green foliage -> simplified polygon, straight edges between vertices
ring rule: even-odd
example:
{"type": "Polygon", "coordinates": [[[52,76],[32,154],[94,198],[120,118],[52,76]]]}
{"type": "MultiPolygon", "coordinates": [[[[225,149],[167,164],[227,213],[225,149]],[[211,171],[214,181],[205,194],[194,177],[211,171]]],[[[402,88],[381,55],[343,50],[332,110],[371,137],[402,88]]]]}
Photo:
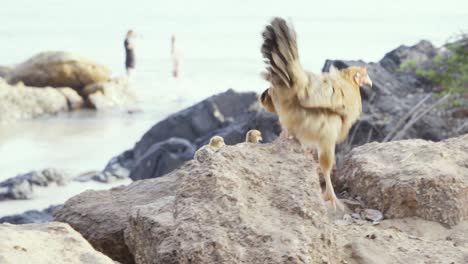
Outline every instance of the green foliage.
{"type": "Polygon", "coordinates": [[[402,64],[401,64],[399,69],[398,70],[398,71],[403,72],[413,72],[415,71],[417,67],[416,62],[412,60],[409,60],[402,64]]]}
{"type": "MultiPolygon", "coordinates": [[[[445,45],[448,50],[448,54],[436,56],[433,60],[433,65],[428,69],[419,68],[414,61],[408,61],[400,66],[400,71],[411,72],[424,77],[429,80],[443,88],[443,93],[450,93],[462,95],[468,91],[468,35],[463,35],[459,40],[445,45]]],[[[457,104],[461,104],[464,102],[457,102],[457,104]]]]}
{"type": "Polygon", "coordinates": [[[438,58],[434,60],[435,69],[424,71],[418,71],[417,73],[426,78],[443,87],[444,91],[456,93],[460,94],[467,91],[468,83],[468,47],[463,47],[463,45],[459,43],[448,44],[447,48],[453,53],[445,58],[438,58]]]}

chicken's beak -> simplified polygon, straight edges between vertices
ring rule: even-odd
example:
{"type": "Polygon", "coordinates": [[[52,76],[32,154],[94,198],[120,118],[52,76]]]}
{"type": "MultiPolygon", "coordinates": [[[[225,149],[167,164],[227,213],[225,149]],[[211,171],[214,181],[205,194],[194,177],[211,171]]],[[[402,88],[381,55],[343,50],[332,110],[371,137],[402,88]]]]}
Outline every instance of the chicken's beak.
{"type": "Polygon", "coordinates": [[[261,138],[260,136],[258,139],[259,142],[262,142],[263,140],[262,136],[261,138]]]}
{"type": "Polygon", "coordinates": [[[372,81],[369,76],[366,76],[365,81],[364,79],[364,84],[366,84],[370,86],[371,88],[373,84],[372,81]]]}

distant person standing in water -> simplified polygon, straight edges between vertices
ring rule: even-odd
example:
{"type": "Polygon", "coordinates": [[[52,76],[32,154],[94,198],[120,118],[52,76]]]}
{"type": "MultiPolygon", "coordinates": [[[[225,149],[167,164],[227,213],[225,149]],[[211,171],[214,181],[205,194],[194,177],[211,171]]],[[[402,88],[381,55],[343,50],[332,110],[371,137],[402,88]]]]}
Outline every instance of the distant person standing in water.
{"type": "Polygon", "coordinates": [[[127,76],[131,77],[131,74],[135,68],[135,59],[134,44],[135,34],[133,30],[129,30],[127,33],[124,43],[125,51],[126,55],[125,60],[125,64],[127,76]]]}
{"type": "Polygon", "coordinates": [[[173,65],[173,69],[172,74],[174,78],[178,78],[180,75],[180,66],[181,54],[180,50],[176,47],[176,37],[174,33],[171,38],[171,53],[173,65]]]}

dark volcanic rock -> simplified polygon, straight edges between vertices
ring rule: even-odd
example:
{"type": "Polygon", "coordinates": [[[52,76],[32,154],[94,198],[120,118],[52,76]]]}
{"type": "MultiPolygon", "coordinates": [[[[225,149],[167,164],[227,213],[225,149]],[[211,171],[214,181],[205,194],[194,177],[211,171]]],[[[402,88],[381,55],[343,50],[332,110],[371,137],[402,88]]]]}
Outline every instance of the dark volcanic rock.
{"type": "Polygon", "coordinates": [[[0,201],[6,199],[30,199],[33,194],[33,186],[37,186],[46,187],[52,183],[56,183],[58,185],[62,185],[66,182],[68,177],[62,172],[57,170],[48,168],[41,171],[34,171],[24,174],[19,175],[8,179],[0,183],[0,201]]]}
{"type": "Polygon", "coordinates": [[[115,173],[115,174],[108,171],[90,171],[81,174],[73,178],[73,181],[82,182],[94,181],[102,183],[109,183],[113,182],[117,180],[128,178],[128,171],[127,173],[121,172],[115,173]]]}
{"type": "Polygon", "coordinates": [[[410,61],[416,64],[420,64],[424,63],[433,58],[439,53],[438,49],[433,46],[429,41],[423,40],[415,45],[410,47],[403,45],[392,51],[386,54],[380,63],[384,68],[391,72],[397,71],[401,67],[399,66],[403,64],[410,61]]]}
{"type": "Polygon", "coordinates": [[[237,116],[247,113],[249,108],[257,99],[256,93],[237,93],[232,90],[228,90],[227,92],[216,95],[204,100],[197,104],[170,116],[152,127],[149,131],[145,133],[140,141],[136,143],[133,154],[137,157],[141,156],[155,143],[163,141],[172,137],[182,138],[194,143],[199,138],[204,136],[213,134],[213,132],[223,127],[227,123],[233,122],[237,116]]]}
{"type": "Polygon", "coordinates": [[[138,158],[135,163],[140,165],[135,166],[131,172],[130,177],[133,180],[138,180],[157,177],[165,174],[177,168],[185,162],[192,159],[196,150],[194,146],[188,140],[179,138],[170,138],[168,139],[154,144],[147,150],[145,154],[138,158]]]}
{"type": "Polygon", "coordinates": [[[118,177],[124,178],[128,178],[130,174],[130,168],[133,168],[134,164],[134,154],[133,149],[125,151],[123,153],[119,155],[112,158],[108,163],[104,169],[104,172],[109,173],[118,177]]]}
{"type": "Polygon", "coordinates": [[[110,160],[103,172],[122,176],[129,175],[134,180],[158,177],[175,169],[185,162],[192,159],[196,149],[206,144],[213,135],[221,135],[225,140],[226,144],[232,145],[244,141],[246,132],[251,129],[261,130],[264,142],[271,142],[282,132],[276,115],[262,111],[258,106],[256,93],[237,93],[232,90],[228,91],[208,98],[193,106],[172,115],[155,125],[147,132],[143,136],[133,149],[125,152],[110,160]]]}
{"type": "Polygon", "coordinates": [[[43,223],[53,221],[53,216],[52,216],[54,212],[62,207],[62,205],[55,205],[47,208],[41,211],[37,210],[30,210],[25,212],[21,214],[14,215],[2,217],[0,219],[0,223],[20,224],[39,223],[43,223]]]}

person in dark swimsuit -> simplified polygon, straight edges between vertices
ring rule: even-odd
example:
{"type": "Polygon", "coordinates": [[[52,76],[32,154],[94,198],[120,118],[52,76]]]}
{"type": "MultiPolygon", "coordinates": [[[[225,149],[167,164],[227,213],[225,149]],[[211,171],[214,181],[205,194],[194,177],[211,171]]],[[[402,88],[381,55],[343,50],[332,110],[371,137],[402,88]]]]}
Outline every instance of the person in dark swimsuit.
{"type": "Polygon", "coordinates": [[[126,57],[125,58],[125,64],[127,75],[130,76],[135,67],[135,61],[134,42],[135,34],[132,29],[127,32],[127,34],[124,43],[126,57]]]}

